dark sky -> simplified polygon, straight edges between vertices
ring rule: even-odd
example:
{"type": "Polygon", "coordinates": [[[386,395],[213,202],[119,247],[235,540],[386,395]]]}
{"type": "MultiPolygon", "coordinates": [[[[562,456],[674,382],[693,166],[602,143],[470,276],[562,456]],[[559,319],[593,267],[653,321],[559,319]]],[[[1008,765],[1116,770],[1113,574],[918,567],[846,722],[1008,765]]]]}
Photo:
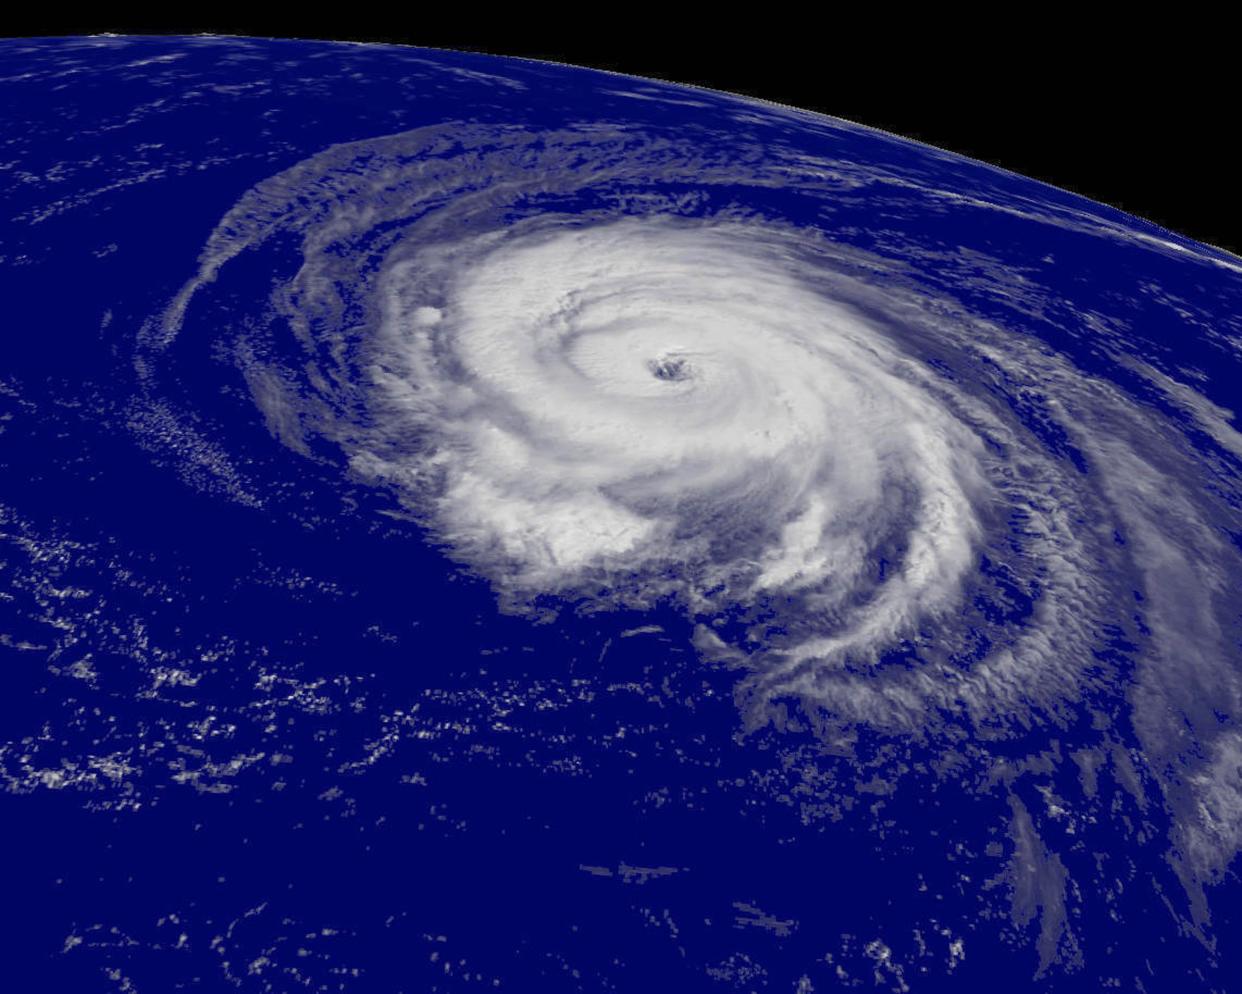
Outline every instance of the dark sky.
{"type": "Polygon", "coordinates": [[[386,41],[548,59],[743,93],[840,116],[993,163],[1129,211],[1181,233],[1242,254],[1242,167],[1239,153],[1238,62],[1227,26],[1165,12],[1160,21],[1092,24],[1074,20],[998,23],[994,13],[951,24],[936,9],[919,24],[893,5],[846,20],[825,4],[794,17],[791,7],[717,8],[694,19],[654,20],[650,11],[623,5],[574,7],[576,15],[539,15],[535,7],[476,8],[464,4],[455,24],[442,12],[431,20],[426,5],[405,5],[379,17],[345,13],[317,20],[293,7],[279,20],[220,15],[179,24],[130,18],[8,27],[13,34],[205,32],[386,41]]]}

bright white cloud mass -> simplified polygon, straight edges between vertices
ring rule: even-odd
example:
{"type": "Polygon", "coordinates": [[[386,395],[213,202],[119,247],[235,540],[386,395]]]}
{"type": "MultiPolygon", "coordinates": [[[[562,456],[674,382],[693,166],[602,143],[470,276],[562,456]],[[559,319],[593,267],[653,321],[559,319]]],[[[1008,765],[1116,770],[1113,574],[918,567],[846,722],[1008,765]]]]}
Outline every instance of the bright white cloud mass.
{"type": "MultiPolygon", "coordinates": [[[[878,180],[857,168],[770,148],[764,158],[718,157],[676,137],[589,127],[550,133],[463,127],[429,129],[331,149],[255,188],[225,217],[203,251],[200,270],[149,332],[142,364],[151,383],[194,309],[238,272],[276,274],[260,307],[230,348],[273,432],[294,449],[382,490],[450,556],[489,580],[507,611],[545,611],[550,597],[580,613],[671,604],[694,622],[703,659],[737,666],[748,719],[762,723],[776,702],[792,700],[828,721],[933,739],[960,720],[995,740],[1081,719],[1083,695],[1116,702],[1132,719],[1150,767],[1181,812],[1182,854],[1204,878],[1223,868],[1238,846],[1238,732],[1237,616],[1236,479],[1216,478],[1189,441],[1185,424],[1235,455],[1242,444],[1222,413],[1155,368],[1134,373],[1140,388],[1186,417],[1175,423],[1109,379],[1094,376],[1038,338],[964,307],[951,291],[984,267],[996,298],[1014,312],[1054,323],[1067,303],[983,259],[922,253],[915,268],[898,253],[847,248],[832,238],[831,204],[878,180]],[[821,226],[796,225],[764,197],[790,187],[824,211],[821,226]],[[299,245],[296,272],[272,264],[274,246],[299,245]],[[294,336],[297,361],[268,343],[294,336]]],[[[1124,365],[1124,330],[1093,314],[1076,315],[1113,369],[1124,365]]],[[[1044,223],[1089,228],[1082,218],[1047,215],[1044,223]]]]}

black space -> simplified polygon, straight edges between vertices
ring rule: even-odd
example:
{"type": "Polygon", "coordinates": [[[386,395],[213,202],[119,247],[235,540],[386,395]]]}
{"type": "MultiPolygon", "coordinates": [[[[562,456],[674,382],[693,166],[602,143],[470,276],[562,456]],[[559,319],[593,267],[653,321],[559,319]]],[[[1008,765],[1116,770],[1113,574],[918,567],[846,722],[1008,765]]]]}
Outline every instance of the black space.
{"type": "Polygon", "coordinates": [[[411,6],[368,19],[354,14],[319,18],[289,9],[280,19],[218,16],[180,24],[129,18],[4,27],[0,31],[24,36],[83,33],[210,33],[391,42],[563,62],[735,92],[839,116],[999,165],[1135,214],[1191,237],[1242,255],[1242,173],[1238,145],[1239,58],[1231,43],[1235,30],[1166,11],[1146,22],[1085,24],[1081,19],[1000,25],[984,11],[951,25],[934,10],[919,24],[895,7],[843,19],[829,7],[798,13],[777,6],[744,14],[717,8],[681,22],[630,6],[577,6],[571,16],[485,9],[461,15],[448,27],[448,14],[411,6]]]}

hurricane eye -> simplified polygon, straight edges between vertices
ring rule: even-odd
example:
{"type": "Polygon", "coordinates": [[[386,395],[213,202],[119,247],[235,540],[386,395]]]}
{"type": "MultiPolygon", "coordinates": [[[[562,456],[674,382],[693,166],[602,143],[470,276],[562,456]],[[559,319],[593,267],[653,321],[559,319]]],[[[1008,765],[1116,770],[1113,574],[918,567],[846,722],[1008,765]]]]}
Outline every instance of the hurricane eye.
{"type": "Polygon", "coordinates": [[[685,358],[678,356],[665,356],[657,359],[649,360],[647,365],[655,378],[666,381],[683,381],[691,378],[693,370],[685,358]]]}

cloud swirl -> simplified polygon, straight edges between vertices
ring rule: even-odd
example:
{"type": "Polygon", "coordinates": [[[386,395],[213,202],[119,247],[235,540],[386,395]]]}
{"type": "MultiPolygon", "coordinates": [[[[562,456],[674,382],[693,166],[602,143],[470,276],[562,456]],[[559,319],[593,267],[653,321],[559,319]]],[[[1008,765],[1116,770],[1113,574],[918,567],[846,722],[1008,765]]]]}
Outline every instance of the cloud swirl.
{"type": "MultiPolygon", "coordinates": [[[[1019,318],[1054,322],[1059,304],[1022,274],[975,256],[1008,314],[981,316],[955,293],[968,283],[960,257],[866,249],[833,234],[832,205],[895,188],[912,197],[913,180],[773,146],[760,154],[712,140],[598,125],[547,132],[459,124],[335,147],[254,188],[223,220],[204,248],[199,271],[147,331],[139,367],[153,391],[166,379],[171,355],[216,294],[268,280],[228,347],[271,431],[297,451],[381,489],[453,557],[489,579],[509,610],[545,610],[552,602],[591,612],[669,604],[693,619],[702,654],[744,670],[742,699],[754,717],[789,696],[835,721],[931,736],[964,719],[985,739],[1126,712],[1167,790],[1207,798],[1216,813],[1242,804],[1239,784],[1201,769],[1197,756],[1236,754],[1226,721],[1242,700],[1235,664],[1237,547],[1237,465],[1242,445],[1225,412],[1124,351],[1115,326],[1083,314],[1116,378],[1090,375],[1046,341],[1018,329],[1019,318]],[[781,190],[801,197],[799,212],[778,201],[781,190]]],[[[1210,870],[1237,847],[1217,818],[1188,822],[1193,857],[1210,870]]],[[[1115,240],[1116,228],[1047,212],[1034,219],[1115,240]]],[[[943,190],[916,193],[939,205],[943,190]]]]}

